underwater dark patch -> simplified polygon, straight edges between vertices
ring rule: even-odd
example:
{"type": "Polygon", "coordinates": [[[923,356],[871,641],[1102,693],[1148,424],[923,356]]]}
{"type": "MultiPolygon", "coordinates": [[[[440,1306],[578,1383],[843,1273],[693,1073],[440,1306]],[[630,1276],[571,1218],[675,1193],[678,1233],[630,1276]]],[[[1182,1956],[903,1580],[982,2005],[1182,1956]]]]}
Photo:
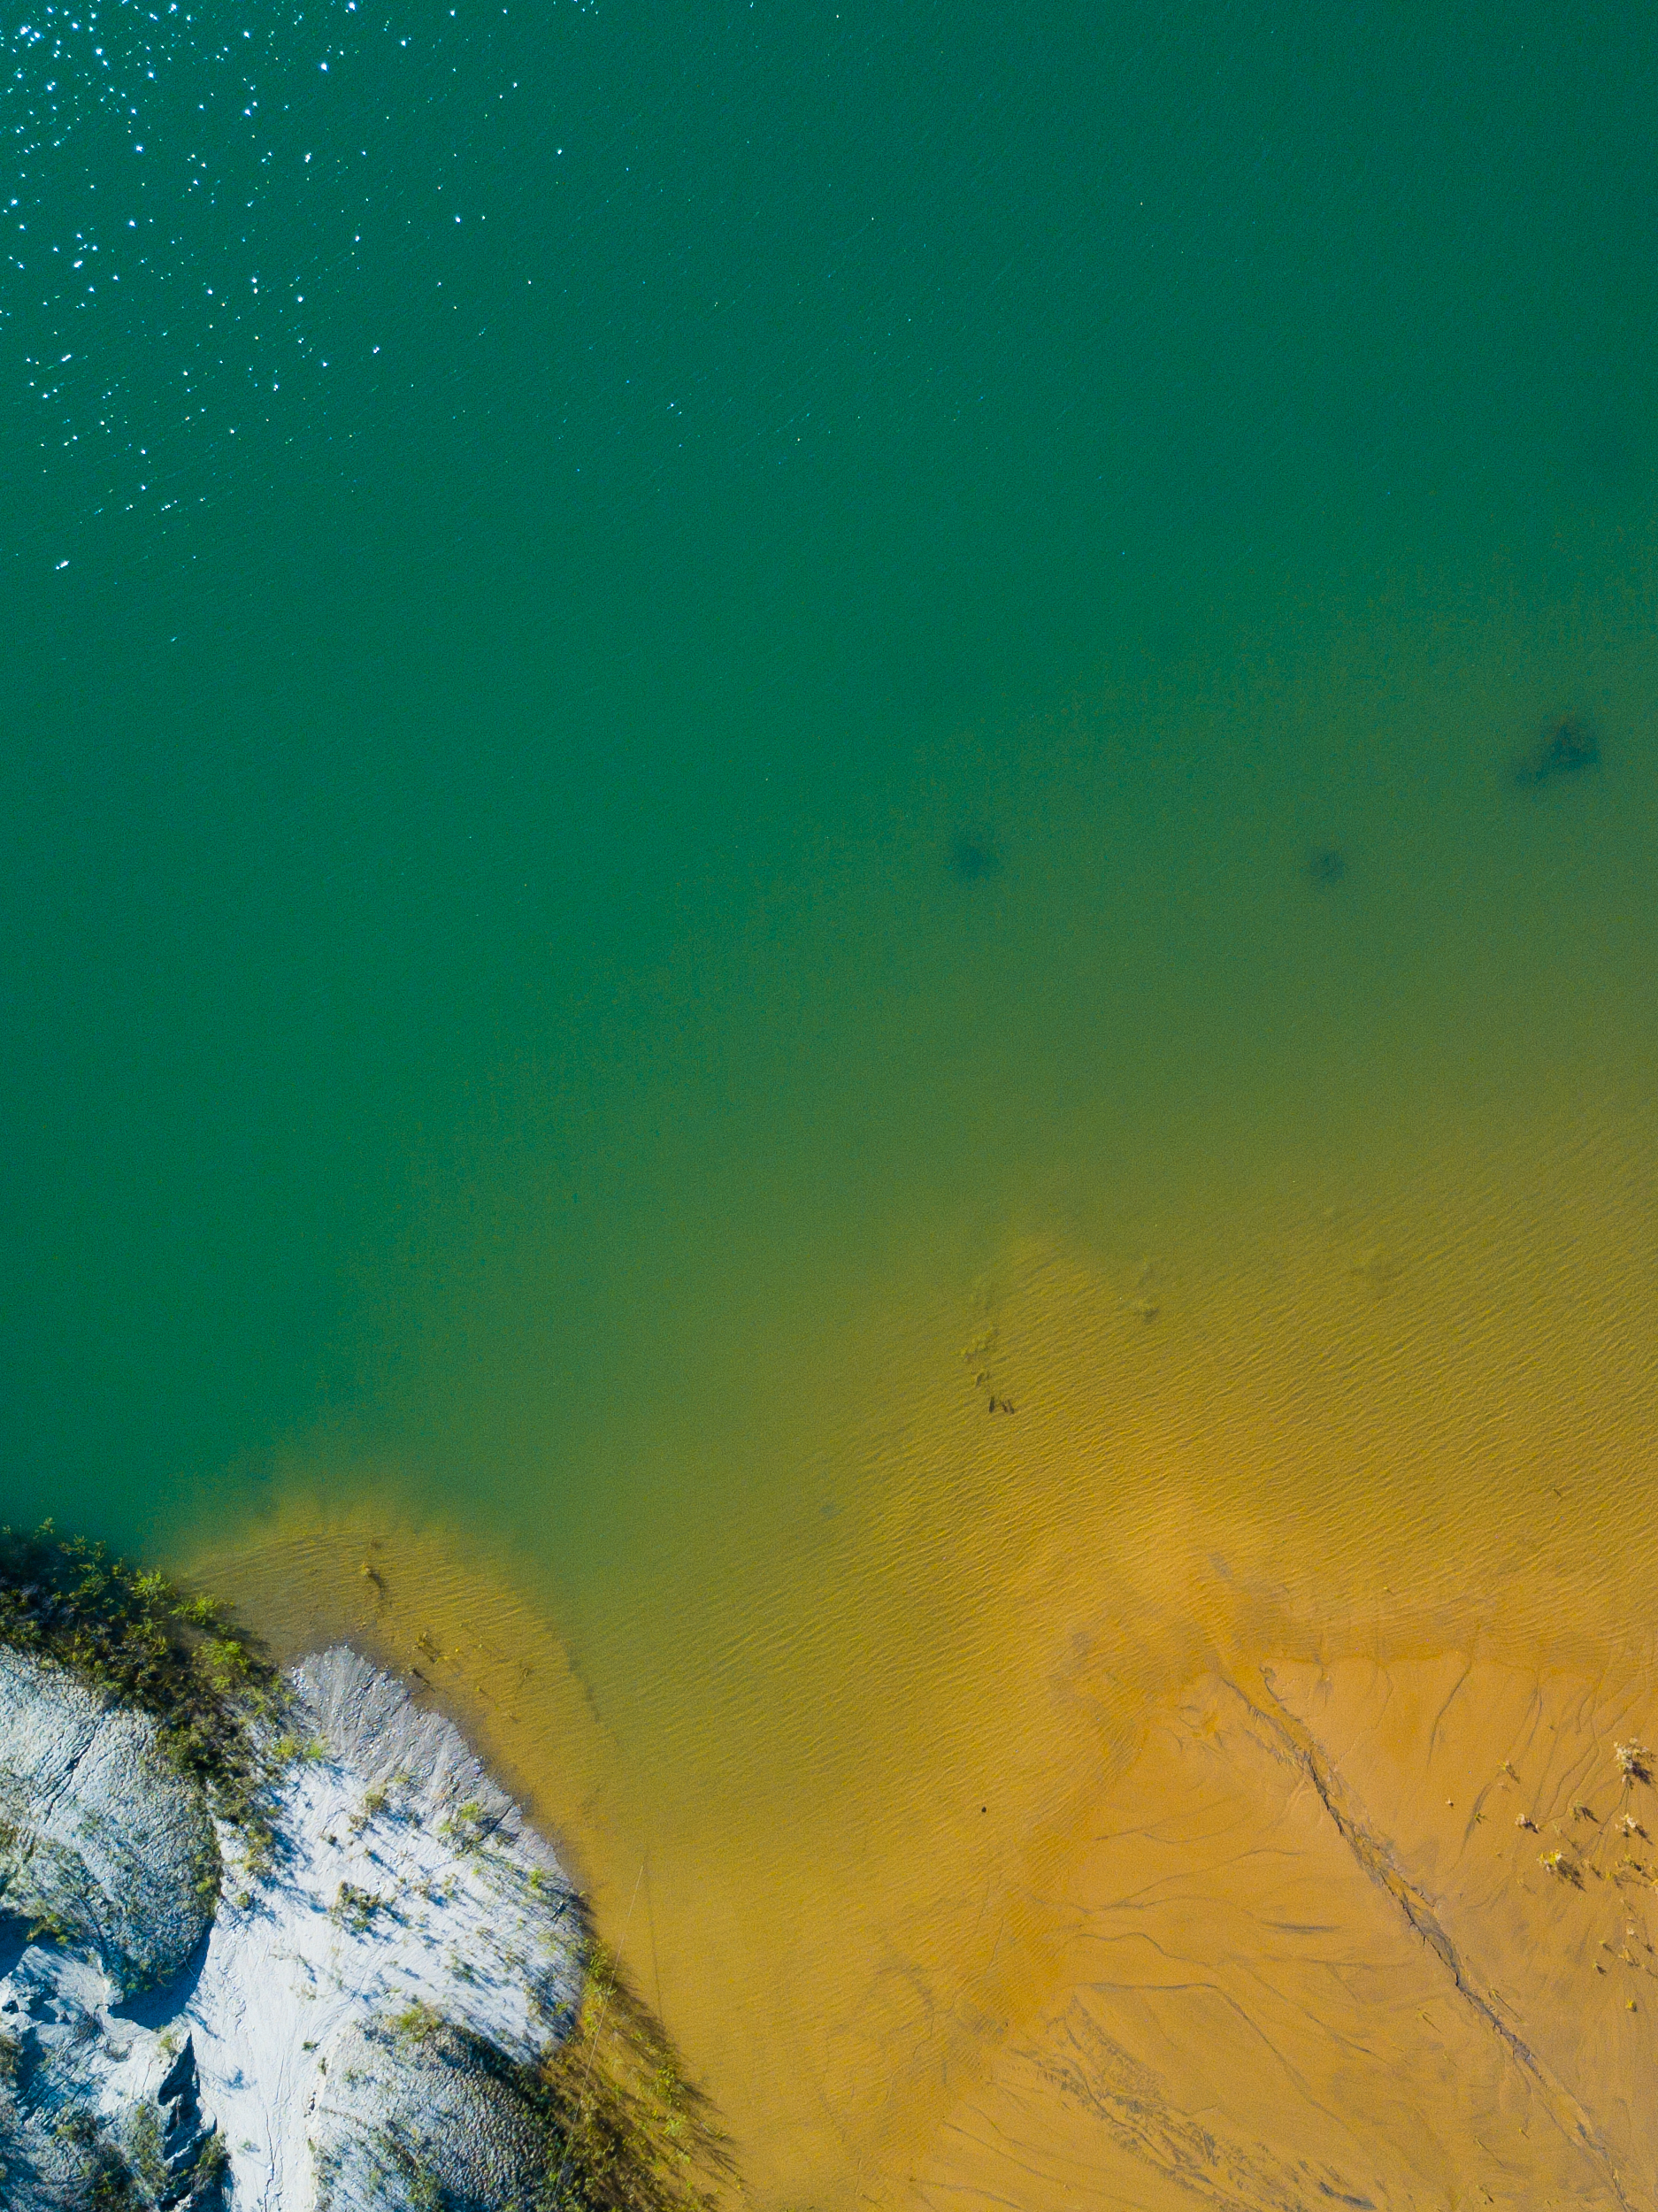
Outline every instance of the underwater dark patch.
{"type": "Polygon", "coordinates": [[[949,853],[951,872],[961,881],[980,880],[999,872],[1001,857],[993,840],[986,834],[971,832],[961,832],[952,840],[949,853]]]}
{"type": "Polygon", "coordinates": [[[1592,725],[1578,716],[1566,715],[1550,720],[1532,747],[1512,767],[1512,780],[1524,787],[1536,787],[1581,773],[1597,765],[1600,758],[1598,737],[1592,725]]]}
{"type": "Polygon", "coordinates": [[[1347,872],[1347,857],[1339,849],[1332,848],[1316,848],[1309,853],[1306,864],[1306,874],[1314,884],[1327,887],[1335,885],[1343,879],[1347,872]]]}

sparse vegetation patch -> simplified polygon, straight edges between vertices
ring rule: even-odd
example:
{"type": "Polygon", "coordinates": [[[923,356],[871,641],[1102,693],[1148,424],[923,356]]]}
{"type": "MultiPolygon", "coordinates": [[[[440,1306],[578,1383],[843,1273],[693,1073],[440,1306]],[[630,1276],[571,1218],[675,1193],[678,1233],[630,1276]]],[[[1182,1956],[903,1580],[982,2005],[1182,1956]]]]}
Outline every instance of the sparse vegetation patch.
{"type": "Polygon", "coordinates": [[[729,2144],[705,2095],[686,2078],[679,2057],[656,2016],[627,1985],[614,1957],[595,1947],[575,2029],[541,2067],[540,2086],[563,2147],[537,2212],[716,2212],[736,2197],[734,2165],[729,2144]]]}
{"type": "Polygon", "coordinates": [[[217,1815],[247,1830],[256,1847],[266,1825],[260,1796],[280,1761],[279,1740],[259,1745],[257,1727],[280,1717],[285,1700],[280,1677],[252,1640],[234,1629],[224,1608],[210,1597],[185,1593],[157,1571],[135,1569],[87,1539],[59,1536],[50,1521],[30,1533],[0,1527],[0,1646],[55,1661],[113,1701],[147,1711],[158,1723],[162,1750],[176,1767],[202,1784],[217,1815]]]}

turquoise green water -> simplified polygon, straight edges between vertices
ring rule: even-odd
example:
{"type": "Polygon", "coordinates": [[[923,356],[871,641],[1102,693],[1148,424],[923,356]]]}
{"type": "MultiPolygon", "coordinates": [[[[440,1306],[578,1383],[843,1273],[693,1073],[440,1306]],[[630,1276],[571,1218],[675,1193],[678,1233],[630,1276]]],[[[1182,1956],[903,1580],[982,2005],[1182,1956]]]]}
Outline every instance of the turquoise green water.
{"type": "Polygon", "coordinates": [[[879,1316],[954,1300],[1018,1236],[1054,1235],[1123,1279],[1171,1240],[1218,1262],[1273,1190],[1317,1208],[1453,1139],[1510,1138],[1532,1105],[1643,1096],[1654,1038],[1654,15],[1641,7],[1066,8],[310,5],[261,13],[54,2],[7,30],[0,473],[0,1502],[149,1551],[184,1548],[307,1487],[438,1509],[537,1589],[621,1699],[674,1632],[613,1601],[692,1559],[703,1614],[736,1624],[788,1513],[834,1515],[841,1477],[824,1437],[867,1386],[850,1362],[879,1316]],[[1595,733],[1599,761],[1524,788],[1511,775],[1562,715],[1595,733]]]}
{"type": "Polygon", "coordinates": [[[1451,1064],[1496,1079],[1544,1033],[1569,1061],[1587,994],[1622,1024],[1646,1022],[1653,374],[1651,23],[1645,11],[1178,11],[313,9],[249,19],[112,5],[42,9],[11,36],[4,344],[4,1376],[0,1422],[9,1510],[60,1509],[134,1544],[258,1489],[273,1448],[323,1417],[463,1483],[483,1523],[513,1518],[532,1441],[580,1561],[641,1454],[765,1391],[733,1338],[813,1328],[931,1238],[950,1263],[1022,1208],[1108,1217],[1356,1116],[1451,1064]],[[1595,720],[1603,768],[1527,809],[1500,781],[1549,713],[1595,720]],[[1309,849],[1348,855],[1339,885],[1303,879],[1309,849]]]}

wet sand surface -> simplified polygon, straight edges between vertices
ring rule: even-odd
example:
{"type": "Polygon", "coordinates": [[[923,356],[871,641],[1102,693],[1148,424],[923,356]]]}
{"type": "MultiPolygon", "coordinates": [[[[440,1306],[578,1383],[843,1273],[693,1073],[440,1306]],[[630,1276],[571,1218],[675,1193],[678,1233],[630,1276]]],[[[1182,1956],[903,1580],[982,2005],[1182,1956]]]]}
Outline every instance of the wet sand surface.
{"type": "Polygon", "coordinates": [[[1265,1665],[1247,1683],[1208,1675],[1155,1716],[1143,1755],[1102,1801],[1048,1903],[1065,1936],[1058,1997],[1009,2044],[945,2124],[915,2177],[915,2200],[930,2205],[1247,2205],[1644,2204],[1658,2185],[1647,2096],[1654,2052],[1653,1789],[1620,1771],[1616,1749],[1658,1717],[1651,1664],[1629,1663],[1596,1675],[1560,1663],[1539,1669],[1451,1652],[1417,1660],[1265,1665]]]}
{"type": "Polygon", "coordinates": [[[345,1629],[426,1682],[570,1851],[606,1933],[725,2112],[759,2205],[852,2206],[1639,2204],[1658,2194],[1658,2133],[1649,2110],[1658,1791],[1618,1767],[1617,1746],[1658,1742],[1658,1672],[1647,1609],[1654,1553],[1639,1486],[1653,1456],[1653,1257],[1645,1119],[1602,1093],[1554,1117],[1513,1118],[1505,1141],[1427,1155],[1361,1205],[1310,1184],[1275,1203],[1206,1271],[1195,1238],[1121,1263],[1034,1238],[931,1312],[874,1327],[859,1415],[820,1448],[786,1534],[717,1527],[585,1616],[452,1526],[367,1509],[332,1517],[319,1483],[198,1570],[286,1648],[345,1629]]]}

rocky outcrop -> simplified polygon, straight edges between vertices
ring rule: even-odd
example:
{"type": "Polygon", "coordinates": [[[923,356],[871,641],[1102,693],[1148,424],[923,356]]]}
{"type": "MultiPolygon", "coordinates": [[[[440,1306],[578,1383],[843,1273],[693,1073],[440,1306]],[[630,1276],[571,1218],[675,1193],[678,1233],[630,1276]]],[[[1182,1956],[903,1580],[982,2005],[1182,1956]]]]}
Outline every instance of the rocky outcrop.
{"type": "Polygon", "coordinates": [[[179,1973],[209,1927],[218,1887],[219,1857],[203,1793],[160,1755],[157,1724],[148,1714],[109,1706],[58,1666],[0,1651],[0,1911],[95,1955],[117,1996],[162,1984],[179,1973]]]}
{"type": "Polygon", "coordinates": [[[148,2032],[112,2008],[112,1988],[99,1967],[56,1943],[29,1945],[0,1986],[0,2044],[6,2078],[0,2086],[0,2200],[10,2212],[64,2212],[83,2206],[188,2208],[203,2212],[223,2204],[227,2158],[213,2124],[203,2111],[191,2042],[175,2052],[172,2036],[148,2032]]]}
{"type": "Polygon", "coordinates": [[[239,1832],[211,1821],[201,1790],[166,1764],[153,1721],[109,1706],[51,1663],[0,1653],[0,2193],[8,2212],[60,2212],[81,2202],[226,2212],[394,2212],[438,2205],[503,2212],[539,2194],[557,2147],[529,2085],[535,2062],[568,2032],[580,1988],[582,1944],[574,1896],[553,1855],[446,1721],[414,1708],[402,1686],[346,1649],[309,1658],[289,1680],[291,1739],[270,1809],[274,1841],[253,1862],[239,1832]]]}
{"type": "Polygon", "coordinates": [[[435,2203],[459,2212],[496,2212],[496,2208],[529,2207],[549,2173],[556,2174],[559,2145],[546,2118],[526,2095],[517,2073],[501,2067],[488,2048],[448,2024],[399,2026],[381,2022],[347,2029],[334,2049],[324,2089],[312,2110],[312,2147],[317,2178],[316,2212],[423,2212],[435,2203]]]}

